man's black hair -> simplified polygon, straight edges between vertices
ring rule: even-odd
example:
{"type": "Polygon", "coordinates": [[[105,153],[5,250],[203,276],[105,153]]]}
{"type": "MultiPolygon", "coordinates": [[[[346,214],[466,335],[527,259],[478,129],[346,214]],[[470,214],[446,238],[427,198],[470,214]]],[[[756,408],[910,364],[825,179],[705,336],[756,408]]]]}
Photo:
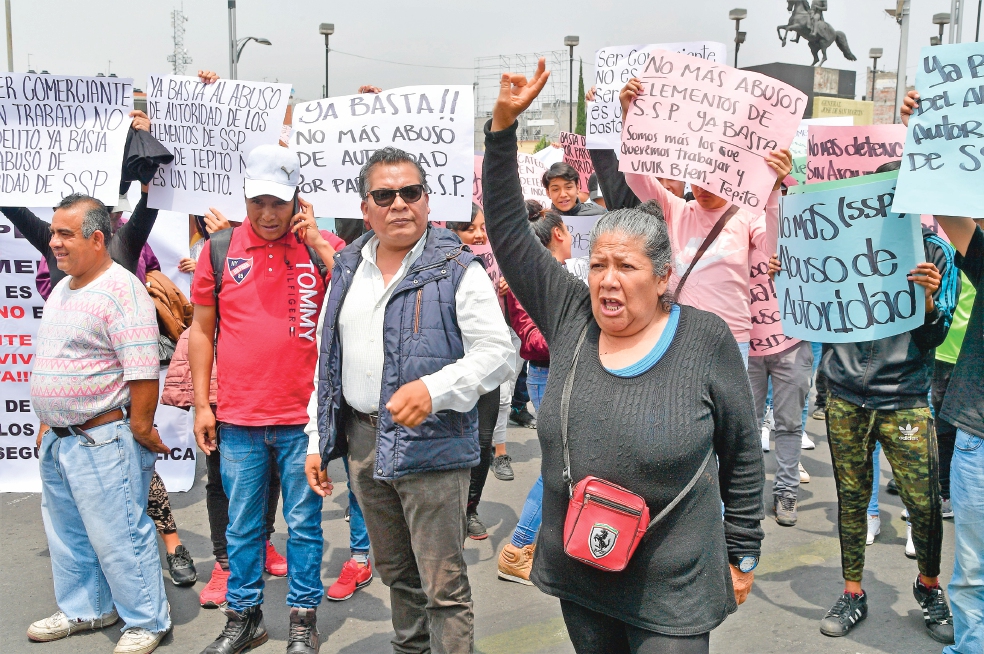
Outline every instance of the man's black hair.
{"type": "Polygon", "coordinates": [[[556,162],[542,175],[542,184],[545,189],[549,188],[550,182],[554,179],[560,178],[574,183],[579,189],[580,175],[572,166],[564,162],[556,162]]]}
{"type": "Polygon", "coordinates": [[[426,172],[413,156],[404,151],[390,146],[374,151],[360,171],[358,182],[360,197],[366,200],[369,191],[368,184],[369,175],[373,167],[380,164],[390,165],[406,163],[413,164],[419,173],[420,183],[424,185],[426,191],[426,172]]]}
{"type": "Polygon", "coordinates": [[[106,206],[99,199],[80,193],[74,193],[64,197],[54,208],[56,211],[60,209],[71,209],[77,205],[84,204],[88,205],[85,212],[81,226],[81,233],[84,238],[89,239],[97,231],[103,232],[104,242],[108,245],[112,237],[112,223],[110,213],[106,206]]]}

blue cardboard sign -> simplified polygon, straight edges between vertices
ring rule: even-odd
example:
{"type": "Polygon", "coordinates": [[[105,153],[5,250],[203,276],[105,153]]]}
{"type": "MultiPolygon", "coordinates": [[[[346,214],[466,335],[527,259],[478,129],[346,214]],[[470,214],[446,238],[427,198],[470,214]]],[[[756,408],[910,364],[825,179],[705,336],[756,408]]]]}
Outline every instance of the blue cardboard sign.
{"type": "Polygon", "coordinates": [[[908,280],[909,271],[925,259],[919,214],[898,214],[891,210],[897,182],[895,172],[836,182],[799,186],[782,200],[778,247],[782,270],[775,279],[783,332],[787,336],[815,342],[840,343],[869,341],[904,333],[922,325],[925,318],[925,294],[923,288],[908,280]]]}
{"type": "Polygon", "coordinates": [[[920,95],[919,106],[909,120],[897,192],[892,209],[897,212],[958,216],[984,217],[984,42],[923,47],[917,68],[915,86],[920,95]]]}

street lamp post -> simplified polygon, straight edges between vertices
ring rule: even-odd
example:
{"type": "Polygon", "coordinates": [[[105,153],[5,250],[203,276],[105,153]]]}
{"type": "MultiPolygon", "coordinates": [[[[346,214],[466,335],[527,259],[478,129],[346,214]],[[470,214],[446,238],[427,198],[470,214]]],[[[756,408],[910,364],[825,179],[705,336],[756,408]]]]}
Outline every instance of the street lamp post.
{"type": "Polygon", "coordinates": [[[237,39],[236,26],[236,0],[228,0],[230,48],[229,54],[230,60],[230,79],[238,79],[238,64],[243,49],[249,41],[254,41],[259,44],[264,45],[273,45],[268,39],[260,37],[246,37],[242,39],[237,39]]]}
{"type": "Polygon", "coordinates": [[[747,17],[747,9],[736,8],[729,11],[729,19],[735,21],[735,36],[734,40],[735,44],[734,67],[738,68],[738,53],[741,44],[745,42],[746,32],[740,31],[740,22],[747,17]]]}
{"type": "Polygon", "coordinates": [[[568,47],[570,55],[569,60],[569,132],[574,133],[573,118],[573,48],[579,44],[579,37],[575,35],[570,35],[565,37],[564,41],[564,45],[568,47]]]}
{"type": "Polygon", "coordinates": [[[899,121],[899,112],[906,90],[906,60],[908,41],[910,0],[897,0],[896,8],[892,9],[885,9],[886,13],[894,18],[900,27],[900,36],[896,84],[894,121],[899,121]]]}
{"type": "Polygon", "coordinates": [[[883,48],[871,48],[869,51],[869,57],[873,60],[872,73],[871,93],[869,98],[873,103],[875,92],[875,84],[877,73],[877,60],[883,56],[883,48]]]}
{"type": "Polygon", "coordinates": [[[321,23],[319,27],[319,33],[324,35],[325,43],[325,76],[324,97],[329,97],[329,55],[330,51],[329,42],[329,38],[334,32],[334,23],[321,23]]]}
{"type": "Polygon", "coordinates": [[[951,23],[951,14],[946,12],[934,14],[932,20],[933,24],[939,26],[939,35],[931,37],[931,45],[940,45],[942,42],[944,27],[951,23]]]}

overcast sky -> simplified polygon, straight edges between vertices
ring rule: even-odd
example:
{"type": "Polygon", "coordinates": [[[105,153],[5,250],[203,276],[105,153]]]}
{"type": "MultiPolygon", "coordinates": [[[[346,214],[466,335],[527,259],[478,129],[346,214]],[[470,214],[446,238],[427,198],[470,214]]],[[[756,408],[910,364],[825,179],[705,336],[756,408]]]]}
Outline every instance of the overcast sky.
{"type": "MultiPolygon", "coordinates": [[[[474,57],[562,49],[564,36],[575,33],[582,40],[574,55],[584,59],[587,84],[593,53],[600,47],[633,43],[714,40],[727,43],[733,55],[734,23],[728,20],[728,11],[737,5],[748,9],[748,17],[740,26],[749,35],[739,54],[739,66],[775,62],[808,64],[813,60],[805,42],[780,47],[775,26],[787,23],[786,0],[548,0],[439,1],[375,0],[341,3],[318,0],[238,0],[238,36],[268,37],[273,46],[247,45],[238,68],[240,79],[289,81],[303,100],[320,97],[324,78],[324,40],[318,33],[319,22],[334,22],[336,30],[330,45],[340,51],[413,64],[405,66],[360,59],[338,53],[331,54],[330,89],[333,95],[353,94],[360,84],[369,83],[384,87],[429,83],[472,83],[474,57]],[[458,69],[426,68],[421,65],[462,67],[458,69]]],[[[14,70],[24,72],[29,67],[57,74],[93,75],[111,71],[122,77],[134,77],[136,87],[145,89],[148,74],[171,72],[166,57],[173,50],[170,11],[181,3],[103,0],[12,0],[14,70]]],[[[827,21],[845,33],[858,62],[847,62],[834,45],[828,51],[830,67],[858,70],[858,98],[865,93],[861,87],[870,47],[885,49],[879,68],[896,69],[900,28],[882,9],[894,5],[894,0],[828,0],[827,21]]],[[[229,76],[227,0],[192,0],[183,6],[187,16],[185,45],[194,62],[188,72],[204,66],[229,76]]],[[[911,84],[920,49],[936,31],[930,16],[950,9],[950,0],[913,0],[907,71],[911,84]]],[[[973,40],[976,3],[970,3],[963,40],[973,40]]]]}

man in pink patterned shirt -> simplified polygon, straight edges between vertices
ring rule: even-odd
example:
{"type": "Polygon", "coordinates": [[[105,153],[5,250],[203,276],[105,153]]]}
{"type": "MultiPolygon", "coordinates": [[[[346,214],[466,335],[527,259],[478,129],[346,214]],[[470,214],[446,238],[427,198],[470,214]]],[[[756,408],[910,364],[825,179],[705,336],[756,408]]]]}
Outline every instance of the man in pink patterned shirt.
{"type": "Polygon", "coordinates": [[[42,515],[48,542],[58,612],[29,626],[28,639],[51,642],[76,632],[106,627],[124,618],[124,632],[114,651],[118,654],[148,654],[172,627],[157,548],[155,526],[146,513],[148,491],[158,452],[168,452],[152,423],[158,399],[158,331],[155,306],[140,281],[110,258],[107,247],[112,235],[107,207],[94,198],[76,194],[63,198],[52,218],[50,245],[60,270],[67,275],[54,289],[45,306],[38,333],[36,356],[31,385],[32,404],[43,425],[39,451],[42,486],[42,515]]]}

